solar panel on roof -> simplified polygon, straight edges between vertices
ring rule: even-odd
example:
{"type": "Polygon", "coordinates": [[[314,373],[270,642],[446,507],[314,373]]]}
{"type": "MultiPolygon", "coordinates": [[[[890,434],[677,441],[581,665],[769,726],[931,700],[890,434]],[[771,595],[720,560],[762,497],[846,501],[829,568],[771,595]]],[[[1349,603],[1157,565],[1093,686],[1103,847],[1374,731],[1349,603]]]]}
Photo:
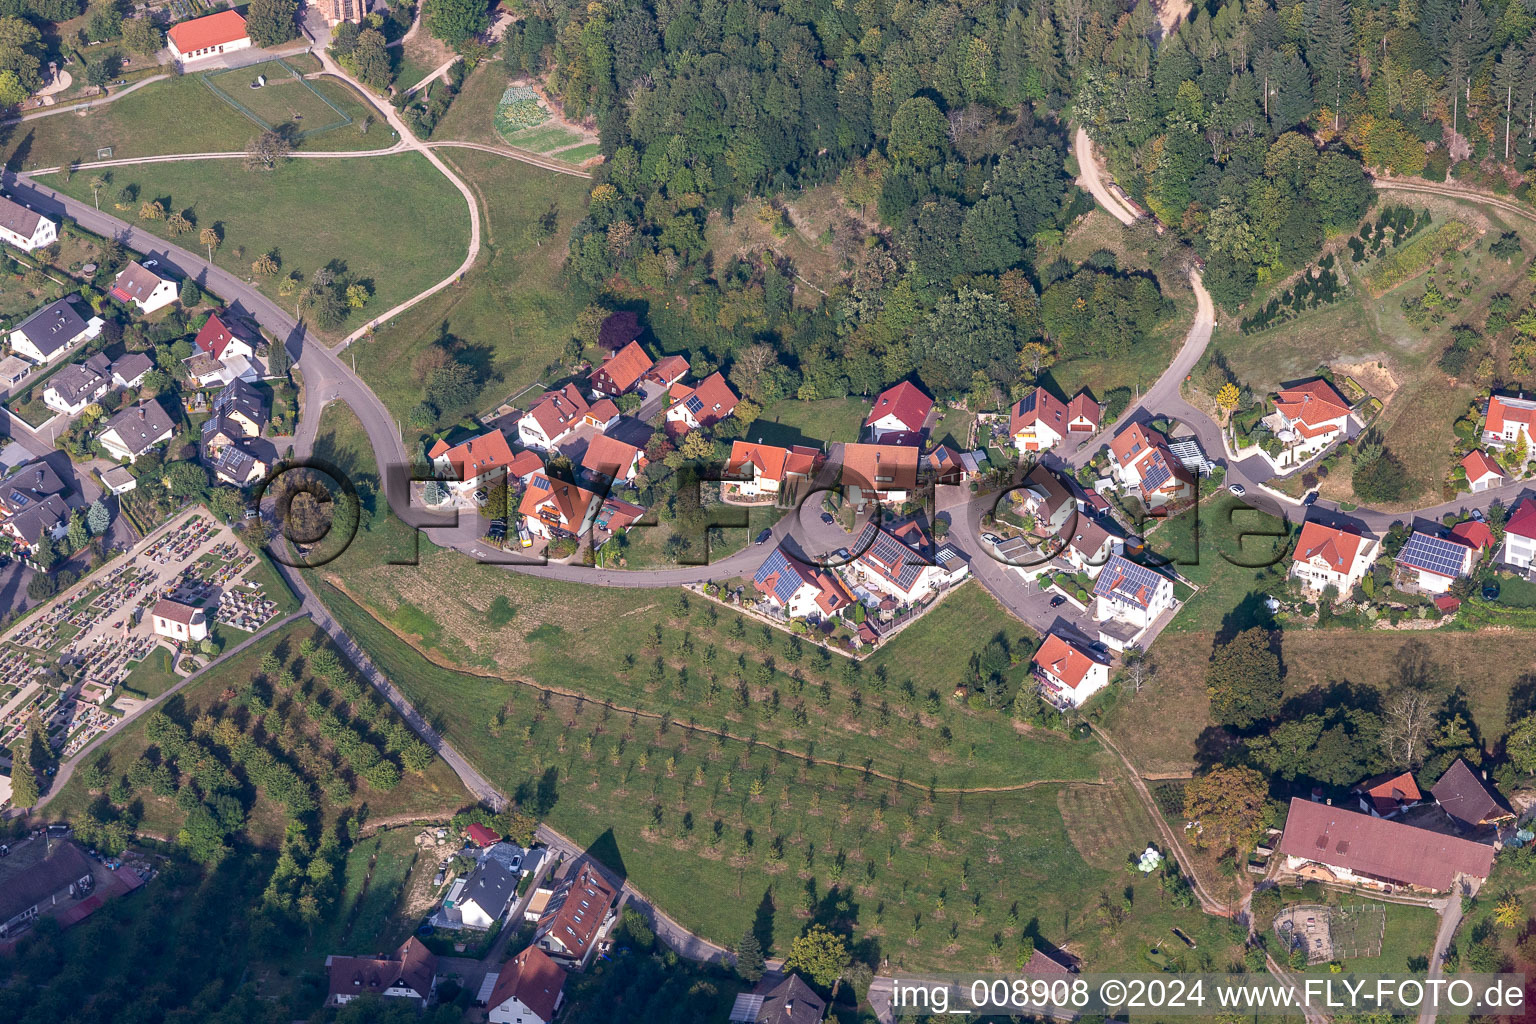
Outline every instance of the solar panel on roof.
{"type": "Polygon", "coordinates": [[[755,583],[764,583],[771,577],[777,575],[773,588],[773,596],[782,604],[787,604],[791,597],[805,582],[796,567],[790,562],[781,549],[775,549],[767,558],[754,577],[755,583]]]}
{"type": "Polygon", "coordinates": [[[696,414],[702,409],[703,404],[696,394],[690,396],[684,404],[687,411],[692,414],[696,414]]]}
{"type": "Polygon", "coordinates": [[[1155,490],[1163,485],[1171,477],[1171,472],[1167,466],[1161,459],[1151,461],[1146,474],[1142,480],[1142,487],[1149,491],[1155,490]]]}
{"type": "Polygon", "coordinates": [[[1118,556],[1113,556],[1101,572],[1095,584],[1094,593],[1131,601],[1143,607],[1148,605],[1158,586],[1166,578],[1150,569],[1118,556]]]}
{"type": "Polygon", "coordinates": [[[1421,533],[1414,533],[1399,554],[1399,561],[1410,566],[1454,578],[1462,573],[1468,548],[1460,544],[1421,533]]]}

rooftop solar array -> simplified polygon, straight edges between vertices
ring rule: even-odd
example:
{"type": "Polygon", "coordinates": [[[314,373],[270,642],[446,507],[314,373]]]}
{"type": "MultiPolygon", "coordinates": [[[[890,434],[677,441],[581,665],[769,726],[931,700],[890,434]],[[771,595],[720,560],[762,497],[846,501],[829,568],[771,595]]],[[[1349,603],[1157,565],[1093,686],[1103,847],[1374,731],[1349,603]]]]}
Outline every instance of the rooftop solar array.
{"type": "Polygon", "coordinates": [[[696,414],[702,410],[703,406],[702,400],[694,393],[685,401],[684,406],[687,411],[691,414],[696,414]]]}
{"type": "Polygon", "coordinates": [[[1150,569],[1116,555],[1111,557],[1099,575],[1094,588],[1095,595],[1106,596],[1134,603],[1142,607],[1149,606],[1156,589],[1166,578],[1150,569]]]}
{"type": "Polygon", "coordinates": [[[1165,461],[1160,455],[1155,454],[1148,461],[1146,472],[1142,477],[1141,484],[1143,489],[1150,492],[1159,488],[1171,477],[1171,472],[1165,461]]]}
{"type": "Polygon", "coordinates": [[[1415,531],[1398,555],[1398,562],[1450,578],[1458,577],[1464,570],[1468,548],[1458,543],[1415,531]]]}
{"type": "Polygon", "coordinates": [[[798,570],[788,559],[781,548],[776,548],[767,558],[754,576],[754,583],[763,583],[778,574],[773,586],[773,595],[780,604],[787,604],[796,591],[806,582],[798,570]]]}

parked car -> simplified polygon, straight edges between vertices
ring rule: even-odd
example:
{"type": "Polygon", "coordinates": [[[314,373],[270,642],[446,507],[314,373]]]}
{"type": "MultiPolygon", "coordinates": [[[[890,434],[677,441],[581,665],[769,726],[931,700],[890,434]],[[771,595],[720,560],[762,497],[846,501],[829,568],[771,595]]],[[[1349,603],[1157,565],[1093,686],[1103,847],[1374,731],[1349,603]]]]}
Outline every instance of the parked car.
{"type": "Polygon", "coordinates": [[[996,545],[1000,545],[1002,542],[999,537],[990,533],[982,534],[982,539],[987,542],[996,545]]]}
{"type": "Polygon", "coordinates": [[[755,541],[756,544],[762,544],[769,540],[772,535],[772,528],[766,528],[760,532],[755,541]]]}
{"type": "Polygon", "coordinates": [[[487,492],[483,489],[477,489],[473,494],[473,500],[477,506],[484,506],[488,498],[487,492]]]}
{"type": "Polygon", "coordinates": [[[832,513],[824,512],[820,514],[822,522],[829,525],[835,524],[836,520],[832,513]]]}
{"type": "Polygon", "coordinates": [[[1228,489],[1232,495],[1242,497],[1246,492],[1245,486],[1235,483],[1230,485],[1228,489]]]}
{"type": "Polygon", "coordinates": [[[525,548],[532,546],[532,537],[526,526],[520,523],[517,529],[520,545],[525,548]]]}
{"type": "Polygon", "coordinates": [[[1060,606],[1066,602],[1066,597],[1058,594],[1051,599],[1050,604],[1050,608],[1055,608],[1060,606]]]}

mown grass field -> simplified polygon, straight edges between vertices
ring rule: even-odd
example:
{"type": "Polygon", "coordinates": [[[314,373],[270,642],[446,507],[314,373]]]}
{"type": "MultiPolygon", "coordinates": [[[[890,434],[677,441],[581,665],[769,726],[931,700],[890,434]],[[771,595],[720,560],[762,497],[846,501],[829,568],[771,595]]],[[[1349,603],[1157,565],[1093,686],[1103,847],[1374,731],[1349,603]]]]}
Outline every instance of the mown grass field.
{"type": "MultiPolygon", "coordinates": [[[[196,73],[149,84],[128,95],[83,113],[62,113],[0,128],[0,156],[9,170],[25,170],[66,165],[72,161],[95,161],[99,149],[111,147],[113,159],[199,152],[241,151],[262,129],[208,88],[196,73]]],[[[324,79],[314,81],[315,88],[350,115],[356,123],[327,131],[303,141],[299,147],[317,150],[362,150],[388,147],[395,141],[380,112],[353,89],[338,80],[324,79]],[[375,122],[365,135],[359,127],[368,116],[375,122]]],[[[223,81],[247,91],[236,76],[223,81]]]]}
{"type": "MultiPolygon", "coordinates": [[[[139,186],[139,201],[160,200],[167,212],[184,211],[195,221],[192,233],[172,240],[165,222],[137,220],[138,202],[127,211],[114,211],[163,237],[197,249],[199,228],[217,224],[224,240],[214,252],[215,262],[243,279],[252,279],[251,263],[266,252],[277,252],[280,272],[254,281],[272,299],[291,308],[294,298],[280,293],[280,281],[295,269],[307,278],[333,261],[341,261],[354,279],[371,284],[372,300],[329,334],[340,337],[373,316],[441,280],[462,260],[468,244],[468,212],[458,191],[418,153],[380,157],[327,160],[291,160],[269,173],[244,170],[238,161],[203,161],[113,168],[108,195],[129,182],[139,186]]],[[[86,202],[92,199],[89,175],[77,174],[67,183],[52,178],[49,183],[86,202]]]]}
{"type": "Polygon", "coordinates": [[[128,689],[147,698],[158,697],[178,681],[172,667],[172,656],[168,650],[163,647],[157,647],[130,672],[123,684],[128,689]]]}
{"type": "MultiPolygon", "coordinates": [[[[477,151],[450,150],[440,153],[473,186],[483,207],[481,257],[461,282],[429,298],[382,327],[354,348],[359,374],[401,420],[425,397],[422,380],[414,368],[414,359],[437,339],[443,326],[467,345],[461,356],[483,366],[487,381],[478,406],[491,409],[504,398],[539,379],[545,367],[559,355],[587,298],[560,276],[570,231],[583,214],[587,180],[545,171],[506,158],[477,151]],[[558,229],[552,237],[540,238],[536,224],[552,207],[558,210],[558,229]]],[[[455,416],[480,410],[443,410],[455,416]]],[[[452,259],[463,258],[460,245],[452,259]]],[[[452,109],[466,101],[461,96],[452,109]]]]}
{"type": "MultiPolygon", "coordinates": [[[[975,585],[956,592],[846,681],[839,658],[825,665],[812,649],[793,662],[786,636],[749,625],[733,637],[734,613],[693,597],[682,611],[676,591],[615,590],[535,580],[422,547],[419,566],[384,565],[410,553],[404,529],[376,521],[326,573],[354,596],[323,586],[325,603],[395,684],[497,785],[545,811],[549,824],[582,844],[598,843],[608,861],[689,928],[730,943],[764,913],[779,953],[811,918],[844,920],[895,963],[935,967],[953,956],[966,963],[1010,965],[1018,936],[1026,931],[1104,963],[1130,967],[1177,922],[1224,966],[1232,941],[1225,923],[1166,905],[1153,880],[1125,875],[1118,866],[1153,838],[1153,829],[1096,743],[1018,727],[1000,712],[962,708],[948,696],[969,654],[998,632],[1023,653],[1033,639],[975,585]],[[898,695],[909,678],[916,694],[935,688],[939,711],[897,709],[898,695]],[[1121,889],[1133,886],[1133,909],[1121,919],[1121,889]],[[735,700],[739,672],[751,698],[744,706],[735,700]],[[796,725],[792,707],[806,702],[808,718],[796,725]],[[721,690],[710,698],[708,675],[718,674],[721,690]],[[782,711],[771,713],[772,690],[779,691],[782,711]],[[800,911],[809,882],[812,910],[800,911]]],[[[365,439],[349,412],[331,409],[322,428],[318,452],[362,476],[374,470],[365,439]]]]}
{"type": "Polygon", "coordinates": [[[824,442],[854,442],[860,439],[863,422],[870,410],[870,401],[862,396],[851,396],[846,398],[809,401],[785,399],[767,406],[749,431],[749,438],[779,445],[806,444],[819,447],[824,442]]]}

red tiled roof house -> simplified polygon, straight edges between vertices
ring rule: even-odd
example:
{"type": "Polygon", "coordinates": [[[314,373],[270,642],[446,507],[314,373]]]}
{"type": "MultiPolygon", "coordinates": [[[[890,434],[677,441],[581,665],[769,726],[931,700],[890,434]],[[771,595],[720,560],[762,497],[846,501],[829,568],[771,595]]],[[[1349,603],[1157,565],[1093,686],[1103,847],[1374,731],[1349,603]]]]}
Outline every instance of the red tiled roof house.
{"type": "Polygon", "coordinates": [[[1289,575],[1300,582],[1308,590],[1319,594],[1331,585],[1340,596],[1348,596],[1373,565],[1379,549],[1379,543],[1374,537],[1367,537],[1351,531],[1328,526],[1316,521],[1309,521],[1304,524],[1293,553],[1293,561],[1289,575]]]}
{"type": "Polygon", "coordinates": [[[489,486],[499,481],[514,458],[506,437],[499,429],[493,429],[451,447],[442,439],[437,440],[428,453],[436,471],[449,478],[448,487],[460,494],[489,486]]]}
{"type": "Polygon", "coordinates": [[[1506,566],[1522,571],[1529,571],[1536,560],[1536,499],[1526,497],[1514,510],[1505,523],[1505,541],[1499,557],[1506,566]]]}
{"type": "Polygon", "coordinates": [[[822,453],[816,449],[798,445],[787,448],[755,442],[735,441],[725,468],[725,481],[722,486],[732,490],[742,497],[750,498],[780,494],[787,483],[796,478],[808,480],[821,460],[822,453]]]}
{"type": "Polygon", "coordinates": [[[1499,485],[1507,479],[1506,474],[1490,456],[1480,449],[1474,449],[1461,460],[1460,465],[1465,473],[1469,489],[1474,493],[1480,492],[1499,485]]]}
{"type": "Polygon", "coordinates": [[[638,341],[632,340],[608,358],[591,376],[590,389],[594,398],[606,396],[616,398],[630,391],[653,367],[653,362],[638,341]]]}
{"type": "Polygon", "coordinates": [[[1522,393],[1516,396],[1500,395],[1495,394],[1490,397],[1482,437],[1483,446],[1502,448],[1513,444],[1523,436],[1529,451],[1532,444],[1532,425],[1536,420],[1536,399],[1526,398],[1522,393]]]}
{"type": "Polygon", "coordinates": [[[1376,888],[1404,888],[1429,892],[1447,892],[1463,878],[1481,881],[1491,872],[1494,847],[1326,804],[1293,797],[1278,849],[1289,869],[1306,877],[1376,888]]]}
{"type": "Polygon", "coordinates": [[[673,387],[672,402],[666,413],[667,430],[675,435],[684,434],[693,429],[709,428],[731,414],[739,400],[720,373],[716,372],[693,388],[673,387]]]}
{"type": "Polygon", "coordinates": [[[934,406],[933,400],[910,382],[903,381],[881,392],[875,399],[870,412],[864,422],[864,428],[869,431],[871,440],[876,443],[905,444],[920,444],[922,431],[934,406]]]}
{"type": "Polygon", "coordinates": [[[486,1002],[488,1021],[492,1024],[551,1024],[563,1003],[563,987],[567,974],[550,956],[536,946],[530,946],[502,966],[495,978],[491,993],[486,1002]]]}
{"type": "Polygon", "coordinates": [[[1275,395],[1276,412],[1272,424],[1277,438],[1286,446],[1285,457],[1290,464],[1300,464],[1346,434],[1350,414],[1349,403],[1326,379],[1318,378],[1282,390],[1275,395]]]}
{"type": "Polygon", "coordinates": [[[1108,667],[1074,642],[1054,632],[1049,634],[1031,660],[1031,670],[1041,689],[1042,694],[1058,705],[1080,706],[1095,693],[1107,686],[1109,681],[1108,667]]]}
{"type": "Polygon", "coordinates": [[[517,422],[519,440],[524,446],[549,451],[571,436],[585,423],[591,407],[575,384],[567,384],[564,388],[546,392],[537,399],[517,422]]]}

